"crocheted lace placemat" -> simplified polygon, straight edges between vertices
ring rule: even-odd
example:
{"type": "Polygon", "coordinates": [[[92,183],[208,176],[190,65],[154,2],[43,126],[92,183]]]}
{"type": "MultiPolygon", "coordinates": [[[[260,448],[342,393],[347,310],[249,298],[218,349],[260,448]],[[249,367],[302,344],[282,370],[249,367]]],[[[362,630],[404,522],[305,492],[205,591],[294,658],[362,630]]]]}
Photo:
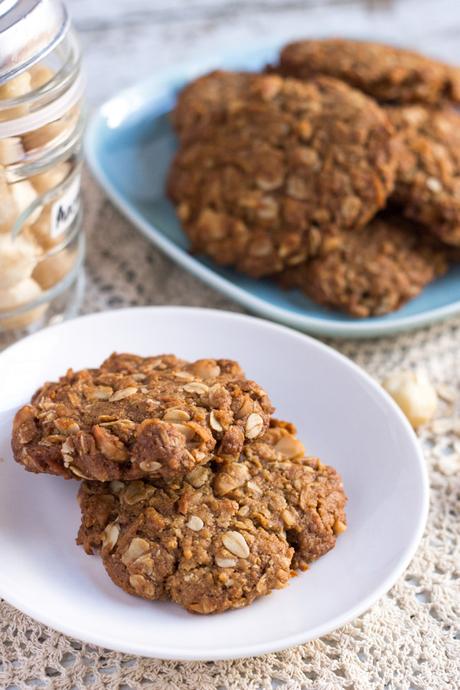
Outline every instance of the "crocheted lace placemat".
{"type": "MultiPolygon", "coordinates": [[[[460,577],[459,544],[460,520],[460,397],[460,318],[395,338],[370,341],[328,341],[379,380],[389,372],[413,366],[425,367],[442,396],[437,421],[420,432],[431,482],[431,501],[428,525],[418,552],[403,577],[371,610],[348,625],[320,639],[286,651],[257,658],[215,663],[168,662],[125,655],[72,640],[30,619],[4,602],[0,602],[0,689],[39,688],[58,690],[89,688],[176,690],[257,690],[279,688],[294,690],[374,690],[454,690],[460,683],[460,577]]],[[[87,288],[82,311],[87,312],[133,305],[156,304],[181,304],[240,310],[176,266],[149,244],[118,214],[87,176],[85,188],[88,245],[87,266],[87,288]]]]}

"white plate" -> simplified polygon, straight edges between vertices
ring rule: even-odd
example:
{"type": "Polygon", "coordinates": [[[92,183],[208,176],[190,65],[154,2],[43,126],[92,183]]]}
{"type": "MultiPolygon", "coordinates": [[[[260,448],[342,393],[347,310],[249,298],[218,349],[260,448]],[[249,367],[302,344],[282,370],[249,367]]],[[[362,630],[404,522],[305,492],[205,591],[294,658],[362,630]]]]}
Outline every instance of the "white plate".
{"type": "Polygon", "coordinates": [[[74,541],[80,520],[75,498],[78,483],[54,477],[28,474],[12,460],[9,443],[11,413],[3,412],[0,425],[0,505],[0,595],[16,607],[49,626],[80,639],[120,651],[168,659],[209,660],[249,656],[282,649],[325,634],[361,614],[392,585],[407,566],[421,537],[427,515],[427,481],[423,458],[416,438],[402,414],[380,387],[350,361],[318,342],[289,329],[246,316],[209,310],[152,307],[96,314],[44,330],[16,344],[0,356],[0,410],[4,411],[26,401],[41,381],[61,375],[69,366],[76,368],[96,365],[113,350],[148,354],[171,352],[186,358],[225,357],[238,359],[248,374],[268,389],[280,417],[294,421],[310,453],[315,454],[341,471],[349,498],[347,532],[339,538],[335,549],[293,580],[286,589],[259,600],[246,609],[210,616],[191,615],[172,603],[149,602],[127,595],[110,582],[98,557],[87,557],[74,541]]]}

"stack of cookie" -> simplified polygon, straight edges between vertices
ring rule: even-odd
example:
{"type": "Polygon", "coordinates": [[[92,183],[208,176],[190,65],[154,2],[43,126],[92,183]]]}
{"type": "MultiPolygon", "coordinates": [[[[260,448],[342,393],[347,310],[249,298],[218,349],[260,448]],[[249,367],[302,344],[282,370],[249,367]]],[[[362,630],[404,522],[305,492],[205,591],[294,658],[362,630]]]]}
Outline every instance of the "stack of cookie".
{"type": "Polygon", "coordinates": [[[285,286],[300,288],[315,301],[359,317],[389,313],[419,293],[425,285],[445,272],[460,245],[460,116],[451,106],[460,101],[460,70],[415,53],[377,44],[342,40],[307,40],[287,45],[281,52],[279,65],[260,74],[215,71],[192,82],[181,92],[171,118],[181,143],[169,174],[168,191],[194,251],[208,256],[221,265],[230,266],[255,278],[273,277],[285,286]]]}
{"type": "Polygon", "coordinates": [[[337,535],[345,530],[345,493],[338,473],[315,458],[307,457],[292,424],[272,419],[273,407],[264,389],[248,379],[235,361],[210,359],[187,362],[170,355],[147,357],[114,354],[97,368],[68,373],[57,382],[45,384],[15,416],[12,444],[15,459],[31,472],[44,472],[82,481],[79,493],[82,521],[77,540],[89,554],[100,551],[105,568],[113,581],[125,591],[151,600],[169,599],[196,613],[211,613],[249,605],[255,598],[285,586],[293,574],[334,547],[337,535]]]}

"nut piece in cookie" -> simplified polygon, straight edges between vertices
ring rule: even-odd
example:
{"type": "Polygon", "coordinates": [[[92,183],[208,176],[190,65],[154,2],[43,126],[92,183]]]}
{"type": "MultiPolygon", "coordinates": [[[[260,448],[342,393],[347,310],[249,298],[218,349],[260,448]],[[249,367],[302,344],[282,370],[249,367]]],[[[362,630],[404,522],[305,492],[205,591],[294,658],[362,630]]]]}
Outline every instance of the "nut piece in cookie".
{"type": "Polygon", "coordinates": [[[343,233],[335,238],[335,244],[331,241],[329,251],[311,261],[284,273],[280,280],[285,286],[298,288],[318,303],[341,310],[358,317],[381,315],[395,310],[414,297],[431,281],[446,271],[447,263],[445,250],[419,226],[396,216],[384,214],[378,216],[360,233],[343,233]]]}
{"type": "Polygon", "coordinates": [[[460,114],[453,110],[433,110],[420,106],[408,106],[400,108],[392,107],[387,109],[389,116],[400,134],[400,151],[395,188],[393,198],[401,207],[404,215],[423,224],[443,241],[454,246],[460,246],[460,114]]]}
{"type": "Polygon", "coordinates": [[[323,465],[316,459],[304,458],[302,444],[283,427],[273,427],[261,440],[246,444],[240,461],[196,468],[183,482],[171,483],[147,481],[101,483],[83,482],[78,495],[83,517],[77,540],[89,554],[100,550],[105,568],[114,582],[127,592],[149,599],[169,599],[196,613],[213,613],[248,605],[255,599],[287,584],[293,567],[302,569],[334,546],[337,537],[346,527],[344,508],[346,500],[340,478],[334,470],[323,465]]]}
{"type": "Polygon", "coordinates": [[[387,45],[343,39],[328,39],[324,40],[305,40],[292,43],[284,47],[280,56],[280,72],[286,76],[307,79],[323,74],[340,79],[361,90],[381,102],[436,104],[442,101],[460,102],[460,69],[429,58],[415,52],[387,45]]]}
{"type": "Polygon", "coordinates": [[[205,128],[209,125],[218,123],[222,120],[229,105],[238,103],[239,99],[244,96],[250,87],[255,75],[244,72],[234,72],[217,70],[200,77],[187,84],[178,97],[176,105],[171,114],[172,123],[179,137],[184,140],[198,128],[205,128]]]}
{"type": "Polygon", "coordinates": [[[228,104],[218,126],[208,126],[183,145],[176,156],[169,174],[168,191],[177,208],[178,215],[195,251],[209,256],[219,264],[232,266],[254,277],[276,273],[288,266],[299,264],[318,251],[323,232],[331,228],[356,230],[366,224],[384,204],[393,187],[396,158],[392,127],[385,113],[370,98],[338,81],[323,77],[306,83],[273,75],[254,76],[246,96],[228,104]]]}
{"type": "Polygon", "coordinates": [[[113,354],[98,368],[74,372],[70,370],[58,382],[45,384],[16,415],[13,427],[12,445],[15,459],[31,471],[102,481],[148,477],[172,478],[182,476],[215,456],[221,460],[238,458],[245,440],[253,440],[265,432],[273,409],[265,391],[253,381],[247,380],[238,364],[229,360],[204,359],[189,363],[170,355],[146,358],[128,354],[113,354]]]}

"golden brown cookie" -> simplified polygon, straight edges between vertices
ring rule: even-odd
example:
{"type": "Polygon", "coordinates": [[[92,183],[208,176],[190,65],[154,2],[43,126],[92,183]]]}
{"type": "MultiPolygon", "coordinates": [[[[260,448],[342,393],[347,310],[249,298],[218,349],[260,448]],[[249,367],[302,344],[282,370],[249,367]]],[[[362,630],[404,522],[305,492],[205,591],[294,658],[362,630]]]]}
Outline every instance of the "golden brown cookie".
{"type": "Polygon", "coordinates": [[[393,199],[400,204],[405,215],[423,224],[443,241],[454,246],[460,246],[460,114],[450,109],[434,110],[420,106],[407,106],[402,108],[392,107],[387,110],[391,119],[401,136],[401,147],[394,194],[393,199]]]}
{"type": "Polygon", "coordinates": [[[229,103],[237,104],[240,98],[245,97],[256,75],[249,73],[217,70],[200,77],[189,83],[179,94],[176,105],[171,114],[171,120],[174,127],[181,139],[185,139],[194,132],[197,127],[206,127],[210,124],[216,124],[222,120],[229,103]]]}
{"type": "Polygon", "coordinates": [[[12,444],[15,459],[32,472],[45,472],[71,478],[83,478],[101,481],[147,477],[172,477],[181,476],[215,456],[225,459],[238,458],[245,440],[253,440],[264,433],[273,409],[265,391],[254,382],[247,380],[238,364],[229,360],[205,359],[190,363],[170,355],[145,358],[128,355],[113,355],[98,368],[74,372],[70,370],[58,382],[45,384],[33,397],[31,403],[20,409],[14,420],[12,444]]]}
{"type": "Polygon", "coordinates": [[[254,277],[261,277],[300,263],[319,250],[323,231],[332,229],[356,229],[366,224],[385,203],[392,190],[396,163],[392,127],[385,113],[371,100],[361,93],[336,80],[324,78],[305,83],[272,75],[254,77],[247,99],[229,107],[218,126],[208,126],[195,131],[195,136],[181,147],[170,170],[168,190],[195,252],[203,253],[222,265],[232,266],[254,277]]]}
{"type": "Polygon", "coordinates": [[[320,304],[341,310],[354,316],[363,317],[382,315],[400,308],[403,304],[420,293],[427,284],[447,270],[446,252],[438,243],[430,238],[420,226],[392,215],[377,216],[361,233],[342,233],[331,239],[327,251],[310,262],[285,272],[281,277],[282,285],[299,289],[320,304]]]}
{"type": "Polygon", "coordinates": [[[149,599],[169,599],[196,613],[212,613],[248,605],[256,598],[288,584],[292,567],[305,569],[309,563],[333,548],[337,537],[346,527],[344,508],[346,500],[339,474],[316,459],[304,457],[302,444],[283,425],[272,427],[261,440],[246,444],[239,461],[196,468],[183,482],[169,483],[148,481],[99,483],[82,482],[79,495],[82,517],[78,540],[88,553],[100,550],[105,568],[114,582],[127,592],[149,599]]]}
{"type": "Polygon", "coordinates": [[[297,41],[284,47],[280,56],[280,70],[283,75],[304,79],[309,79],[321,74],[341,79],[352,86],[361,90],[381,102],[414,103],[436,104],[444,100],[460,102],[460,69],[426,57],[416,52],[382,44],[343,39],[326,39],[297,41]]]}

